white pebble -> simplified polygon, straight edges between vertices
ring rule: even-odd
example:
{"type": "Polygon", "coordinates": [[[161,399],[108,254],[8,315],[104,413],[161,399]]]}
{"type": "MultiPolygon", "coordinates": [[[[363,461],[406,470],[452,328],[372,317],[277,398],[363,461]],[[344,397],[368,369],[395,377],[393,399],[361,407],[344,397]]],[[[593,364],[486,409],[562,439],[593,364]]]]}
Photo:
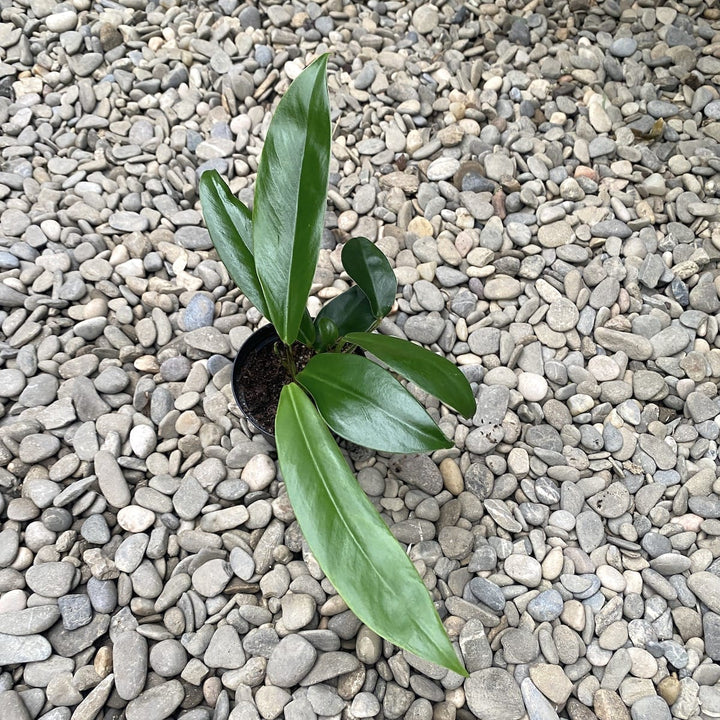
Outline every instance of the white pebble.
{"type": "Polygon", "coordinates": [[[524,372],[519,375],[517,388],[527,402],[539,402],[544,399],[548,390],[548,384],[545,378],[541,375],[530,372],[524,372]]]}
{"type": "Polygon", "coordinates": [[[142,532],[152,526],[155,520],[155,512],[136,505],[129,505],[119,510],[117,516],[118,523],[125,531],[136,533],[142,532]]]}
{"type": "Polygon", "coordinates": [[[273,460],[268,456],[264,454],[259,454],[252,457],[247,464],[242,472],[241,479],[247,483],[251,491],[255,491],[264,490],[274,480],[276,473],[276,469],[273,460]]]}

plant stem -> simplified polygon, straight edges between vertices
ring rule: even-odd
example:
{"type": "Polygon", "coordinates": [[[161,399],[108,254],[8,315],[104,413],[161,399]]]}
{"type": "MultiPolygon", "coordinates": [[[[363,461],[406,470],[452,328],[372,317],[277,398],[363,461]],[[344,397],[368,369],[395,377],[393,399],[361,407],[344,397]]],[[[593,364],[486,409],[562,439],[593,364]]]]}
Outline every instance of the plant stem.
{"type": "Polygon", "coordinates": [[[286,371],[292,381],[296,380],[297,370],[291,347],[279,341],[273,345],[273,351],[279,361],[286,371]]]}
{"type": "MultiPolygon", "coordinates": [[[[355,344],[343,342],[343,338],[340,337],[333,350],[335,352],[339,351],[343,353],[348,354],[354,353],[358,346],[355,344]]],[[[382,319],[377,319],[372,325],[366,332],[371,334],[379,325],[382,319]]]]}
{"type": "Polygon", "coordinates": [[[292,351],[292,347],[282,343],[282,352],[284,352],[284,358],[281,357],[281,361],[292,381],[295,380],[297,373],[297,369],[294,356],[292,351]]]}

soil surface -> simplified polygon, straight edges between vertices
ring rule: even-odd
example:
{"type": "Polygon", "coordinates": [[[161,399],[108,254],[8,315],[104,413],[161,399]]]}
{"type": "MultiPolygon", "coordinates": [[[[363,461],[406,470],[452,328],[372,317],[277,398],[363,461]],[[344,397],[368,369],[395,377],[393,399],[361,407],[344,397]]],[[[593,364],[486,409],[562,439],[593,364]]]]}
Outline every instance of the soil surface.
{"type": "MultiPolygon", "coordinates": [[[[245,410],[266,433],[274,434],[275,417],[282,387],[292,380],[275,349],[281,343],[268,343],[251,354],[241,373],[242,396],[246,405],[245,410]]],[[[298,342],[292,346],[297,372],[301,371],[316,352],[298,342]]]]}

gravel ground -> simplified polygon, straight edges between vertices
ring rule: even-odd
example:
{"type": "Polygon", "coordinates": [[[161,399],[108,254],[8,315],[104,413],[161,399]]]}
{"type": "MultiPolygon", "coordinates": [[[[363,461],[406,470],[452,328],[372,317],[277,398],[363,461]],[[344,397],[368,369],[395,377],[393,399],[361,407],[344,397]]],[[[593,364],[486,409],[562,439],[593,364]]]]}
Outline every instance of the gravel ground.
{"type": "Polygon", "coordinates": [[[691,720],[720,717],[720,483],[718,476],[720,345],[720,8],[714,0],[601,0],[407,3],[395,1],[243,4],[238,2],[0,0],[0,719],[249,720],[343,718],[529,720],[691,720]],[[466,422],[418,393],[457,447],[428,457],[390,457],[360,450],[350,453],[360,483],[414,560],[471,675],[467,680],[393,648],[357,622],[305,548],[268,444],[249,434],[230,396],[230,361],[262,318],[234,288],[214,252],[198,211],[197,178],[215,167],[248,204],[271,107],[311,58],[330,50],[329,83],[335,130],[327,226],[311,302],[313,312],[348,286],[339,262],[342,243],[353,234],[370,237],[389,255],[399,281],[397,308],[380,329],[453,357],[474,385],[478,412],[466,422]]]}

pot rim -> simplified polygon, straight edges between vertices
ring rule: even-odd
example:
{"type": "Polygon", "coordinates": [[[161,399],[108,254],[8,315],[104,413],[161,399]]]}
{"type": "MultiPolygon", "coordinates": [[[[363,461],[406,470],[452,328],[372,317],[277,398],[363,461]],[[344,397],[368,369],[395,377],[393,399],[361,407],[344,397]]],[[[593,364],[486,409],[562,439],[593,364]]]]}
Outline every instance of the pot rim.
{"type": "Polygon", "coordinates": [[[281,340],[272,324],[268,323],[257,329],[247,338],[241,346],[233,362],[231,386],[235,401],[242,414],[251,426],[263,435],[265,439],[273,443],[275,439],[275,434],[260,424],[250,412],[245,401],[241,376],[242,371],[252,353],[265,347],[269,344],[281,340]]]}

